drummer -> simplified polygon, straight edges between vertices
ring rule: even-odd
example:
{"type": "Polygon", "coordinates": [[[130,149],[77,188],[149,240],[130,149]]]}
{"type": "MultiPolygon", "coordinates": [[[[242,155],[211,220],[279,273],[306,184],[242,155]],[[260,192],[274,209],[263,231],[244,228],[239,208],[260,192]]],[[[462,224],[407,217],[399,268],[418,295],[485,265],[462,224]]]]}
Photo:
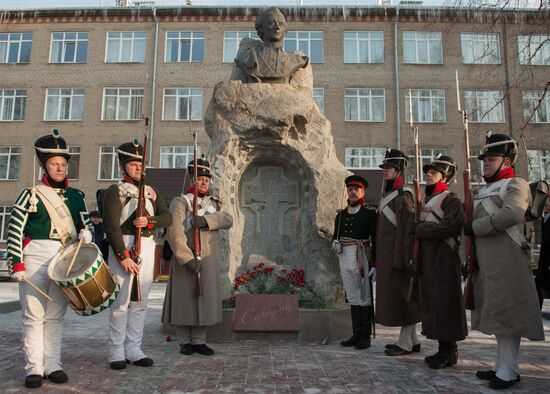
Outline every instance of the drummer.
{"type": "Polygon", "coordinates": [[[34,144],[35,151],[43,172],[41,182],[30,189],[24,189],[17,198],[13,206],[8,226],[7,248],[8,254],[8,265],[12,277],[19,281],[19,295],[22,308],[23,338],[23,347],[26,365],[25,386],[29,388],[40,387],[44,378],[59,384],[68,382],[68,376],[63,370],[61,362],[61,348],[63,321],[68,303],[61,291],[50,280],[47,274],[48,264],[63,245],[76,241],[77,235],[87,243],[92,242],[92,233],[88,230],[89,220],[84,195],[80,190],[68,187],[67,166],[70,156],[66,141],[54,130],[53,134],[41,137],[34,144]],[[47,299],[28,283],[31,283],[48,294],[51,300],[47,299]]]}
{"type": "Polygon", "coordinates": [[[120,167],[123,173],[123,179],[116,184],[110,186],[105,192],[102,201],[103,228],[110,245],[108,260],[109,265],[117,277],[121,286],[119,295],[110,309],[109,338],[110,351],[109,356],[110,368],[117,370],[124,369],[128,363],[147,368],[153,364],[153,360],[145,355],[141,348],[149,290],[153,279],[155,243],[152,236],[155,229],[169,227],[172,221],[171,215],[162,196],[153,187],[145,186],[146,205],[146,216],[136,217],[136,209],[142,170],[143,147],[136,141],[120,145],[117,149],[120,167]],[[139,265],[131,258],[130,251],[134,243],[134,236],[137,227],[142,227],[141,248],[141,264],[139,265]],[[141,302],[131,302],[131,289],[134,275],[139,275],[141,302]]]}

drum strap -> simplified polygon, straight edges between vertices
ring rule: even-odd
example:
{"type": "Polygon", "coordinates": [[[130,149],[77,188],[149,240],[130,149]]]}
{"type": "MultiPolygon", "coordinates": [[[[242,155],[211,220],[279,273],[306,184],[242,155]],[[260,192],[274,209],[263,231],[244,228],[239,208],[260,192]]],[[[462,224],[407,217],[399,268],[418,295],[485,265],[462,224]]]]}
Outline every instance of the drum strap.
{"type": "Polygon", "coordinates": [[[75,242],[77,238],[76,229],[70,211],[68,207],[54,189],[42,184],[36,186],[36,189],[41,198],[44,205],[47,211],[51,221],[57,232],[63,245],[69,243],[70,241],[75,242]]]}

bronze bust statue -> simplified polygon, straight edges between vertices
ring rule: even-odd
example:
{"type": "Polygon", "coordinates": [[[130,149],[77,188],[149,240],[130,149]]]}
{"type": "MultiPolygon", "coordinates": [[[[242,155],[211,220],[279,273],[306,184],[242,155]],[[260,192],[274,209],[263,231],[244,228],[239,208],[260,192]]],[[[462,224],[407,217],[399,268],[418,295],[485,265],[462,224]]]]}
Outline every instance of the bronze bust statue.
{"type": "Polygon", "coordinates": [[[288,31],[288,26],[285,18],[278,8],[272,7],[259,15],[255,23],[257,32],[262,41],[246,38],[242,40],[236,57],[235,62],[240,71],[239,75],[231,79],[239,79],[247,83],[288,84],[293,74],[301,68],[306,68],[310,59],[299,52],[287,53],[283,50],[284,38],[288,31]]]}

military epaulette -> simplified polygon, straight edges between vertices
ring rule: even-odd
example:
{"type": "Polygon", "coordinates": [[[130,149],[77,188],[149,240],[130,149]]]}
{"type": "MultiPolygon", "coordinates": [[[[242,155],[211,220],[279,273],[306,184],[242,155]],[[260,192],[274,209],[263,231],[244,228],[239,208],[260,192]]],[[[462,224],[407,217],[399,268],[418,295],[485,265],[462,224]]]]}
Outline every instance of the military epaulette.
{"type": "Polygon", "coordinates": [[[370,206],[366,204],[362,206],[368,210],[376,211],[376,207],[374,207],[370,206]]]}
{"type": "Polygon", "coordinates": [[[71,188],[67,188],[74,191],[78,193],[84,198],[85,198],[85,193],[80,190],[81,189],[71,188]]]}

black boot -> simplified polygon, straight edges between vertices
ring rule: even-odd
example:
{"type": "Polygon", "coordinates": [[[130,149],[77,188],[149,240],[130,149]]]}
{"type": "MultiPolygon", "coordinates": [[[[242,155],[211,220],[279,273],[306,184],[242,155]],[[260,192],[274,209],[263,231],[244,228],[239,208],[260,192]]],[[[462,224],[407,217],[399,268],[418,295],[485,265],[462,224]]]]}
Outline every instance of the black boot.
{"type": "Polygon", "coordinates": [[[360,338],[355,344],[354,348],[360,350],[370,348],[371,344],[370,338],[372,329],[371,322],[372,324],[371,317],[371,306],[360,306],[360,338]]]}
{"type": "Polygon", "coordinates": [[[439,351],[433,357],[427,357],[426,361],[429,367],[433,369],[440,369],[452,366],[456,364],[458,360],[457,346],[455,341],[439,341],[439,351]]]}
{"type": "Polygon", "coordinates": [[[351,305],[352,330],[353,334],[348,340],[342,341],[341,340],[340,344],[345,347],[349,347],[356,344],[360,337],[360,306],[356,305],[351,305]]]}

